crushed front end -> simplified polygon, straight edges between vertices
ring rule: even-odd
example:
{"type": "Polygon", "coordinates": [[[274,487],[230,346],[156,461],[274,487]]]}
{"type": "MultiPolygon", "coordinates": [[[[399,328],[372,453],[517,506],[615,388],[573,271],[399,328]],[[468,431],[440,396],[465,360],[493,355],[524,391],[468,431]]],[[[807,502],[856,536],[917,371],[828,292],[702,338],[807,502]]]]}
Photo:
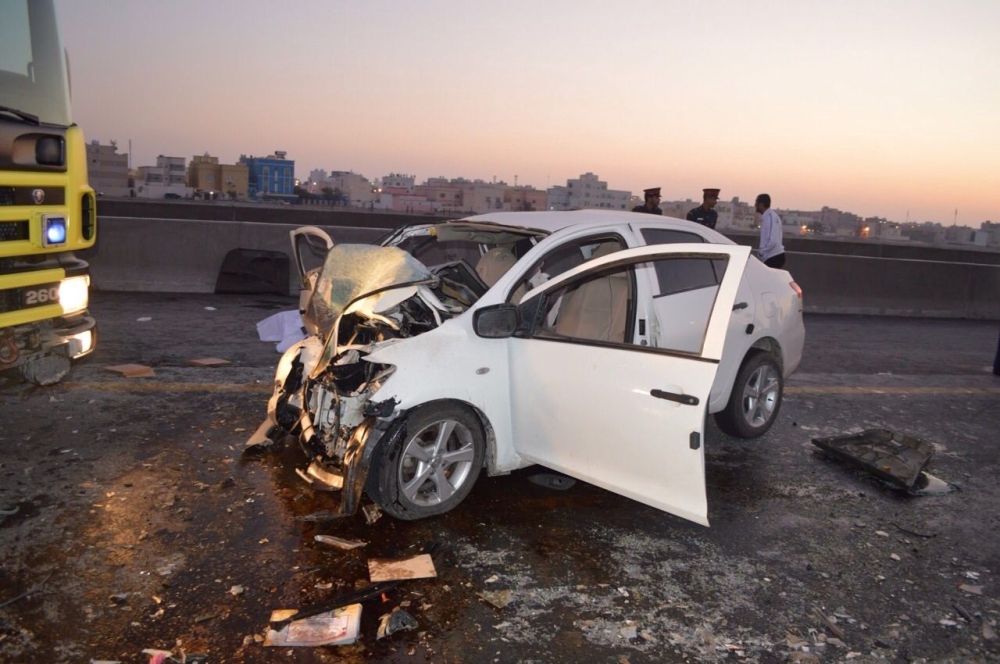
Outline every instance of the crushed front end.
{"type": "Polygon", "coordinates": [[[247,442],[247,448],[268,446],[290,435],[296,437],[310,463],[295,472],[315,489],[342,492],[338,513],[349,516],[358,510],[374,448],[384,435],[394,435],[399,415],[394,398],[380,398],[380,391],[396,367],[367,361],[368,354],[381,345],[400,342],[439,326],[444,319],[461,310],[440,300],[433,290],[439,283],[435,275],[406,253],[396,248],[361,245],[338,245],[330,251],[304,313],[318,332],[289,348],[279,361],[267,417],[247,442]]]}

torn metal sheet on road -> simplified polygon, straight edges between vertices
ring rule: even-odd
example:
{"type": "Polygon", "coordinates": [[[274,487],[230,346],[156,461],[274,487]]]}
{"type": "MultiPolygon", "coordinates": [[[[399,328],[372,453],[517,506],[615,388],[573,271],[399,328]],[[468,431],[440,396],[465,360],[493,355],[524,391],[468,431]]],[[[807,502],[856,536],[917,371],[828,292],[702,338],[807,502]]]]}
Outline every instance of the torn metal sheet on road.
{"type": "Polygon", "coordinates": [[[908,490],[914,489],[933,454],[934,450],[931,444],[916,438],[884,429],[873,429],[851,435],[812,439],[813,444],[836,457],[863,468],[889,484],[908,490]]]}

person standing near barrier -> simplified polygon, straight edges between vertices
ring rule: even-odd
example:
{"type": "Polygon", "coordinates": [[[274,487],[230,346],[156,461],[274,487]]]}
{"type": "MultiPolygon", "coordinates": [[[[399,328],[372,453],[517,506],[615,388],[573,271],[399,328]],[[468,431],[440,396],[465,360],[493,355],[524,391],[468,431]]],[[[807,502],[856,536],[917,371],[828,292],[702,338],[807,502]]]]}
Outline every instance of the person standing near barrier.
{"type": "Polygon", "coordinates": [[[718,200],[720,189],[716,188],[705,188],[703,191],[703,203],[699,206],[691,210],[687,214],[687,220],[695,222],[712,229],[716,228],[717,218],[717,213],[714,209],[718,200]]]}
{"type": "Polygon", "coordinates": [[[780,269],[785,264],[785,252],[782,240],[782,223],[780,217],[771,207],[771,200],[769,194],[763,193],[757,196],[755,203],[756,212],[761,214],[760,229],[760,239],[758,251],[759,259],[764,262],[767,266],[780,269]]]}
{"type": "Polygon", "coordinates": [[[632,211],[642,213],[662,215],[662,211],[659,207],[660,197],[660,187],[644,189],[644,205],[634,207],[632,211]]]}

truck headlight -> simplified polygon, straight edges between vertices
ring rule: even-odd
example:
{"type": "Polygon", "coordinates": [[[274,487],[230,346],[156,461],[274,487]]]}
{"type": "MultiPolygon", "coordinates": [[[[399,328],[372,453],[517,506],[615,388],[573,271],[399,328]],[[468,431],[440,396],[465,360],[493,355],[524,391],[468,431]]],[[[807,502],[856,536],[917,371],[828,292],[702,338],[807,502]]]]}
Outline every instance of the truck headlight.
{"type": "Polygon", "coordinates": [[[84,310],[89,306],[89,276],[80,276],[68,278],[62,281],[59,286],[59,302],[66,314],[84,310]]]}

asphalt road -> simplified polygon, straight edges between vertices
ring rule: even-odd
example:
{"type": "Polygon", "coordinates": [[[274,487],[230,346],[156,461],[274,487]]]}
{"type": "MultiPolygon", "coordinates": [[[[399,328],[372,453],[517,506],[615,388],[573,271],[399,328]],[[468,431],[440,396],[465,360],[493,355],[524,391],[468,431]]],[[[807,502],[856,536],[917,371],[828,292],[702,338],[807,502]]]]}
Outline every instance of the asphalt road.
{"type": "Polygon", "coordinates": [[[807,350],[799,373],[789,383],[779,423],[755,443],[731,440],[709,425],[706,458],[711,529],[700,527],[581,482],[561,492],[529,481],[540,467],[479,481],[462,506],[440,518],[406,523],[384,516],[369,526],[363,515],[337,521],[302,520],[330,508],[330,497],[312,492],[293,473],[304,457],[295,447],[254,457],[241,454],[244,440],[263,418],[277,352],[256,337],[255,322],[294,305],[289,297],[95,293],[92,309],[102,326],[98,350],[60,385],[41,389],[0,377],[0,662],[146,662],[144,647],[207,654],[210,662],[833,662],[1000,661],[1000,509],[1000,380],[989,372],[998,337],[996,322],[807,316],[807,350]],[[359,643],[338,647],[268,648],[258,642],[272,609],[304,607],[368,583],[367,559],[413,554],[432,541],[440,544],[436,579],[407,581],[381,599],[364,603],[359,643]],[[961,490],[940,496],[910,497],[818,453],[810,438],[888,427],[928,441],[937,449],[929,470],[961,490]],[[419,627],[376,640],[378,618],[399,606],[412,614],[419,627]],[[367,546],[344,553],[312,540],[317,533],[364,540],[367,546]],[[128,362],[154,367],[153,378],[125,378],[104,368],[128,362]],[[207,356],[230,360],[226,367],[195,368],[186,361],[207,356]],[[500,610],[479,594],[508,590],[510,603],[500,610]]]}

